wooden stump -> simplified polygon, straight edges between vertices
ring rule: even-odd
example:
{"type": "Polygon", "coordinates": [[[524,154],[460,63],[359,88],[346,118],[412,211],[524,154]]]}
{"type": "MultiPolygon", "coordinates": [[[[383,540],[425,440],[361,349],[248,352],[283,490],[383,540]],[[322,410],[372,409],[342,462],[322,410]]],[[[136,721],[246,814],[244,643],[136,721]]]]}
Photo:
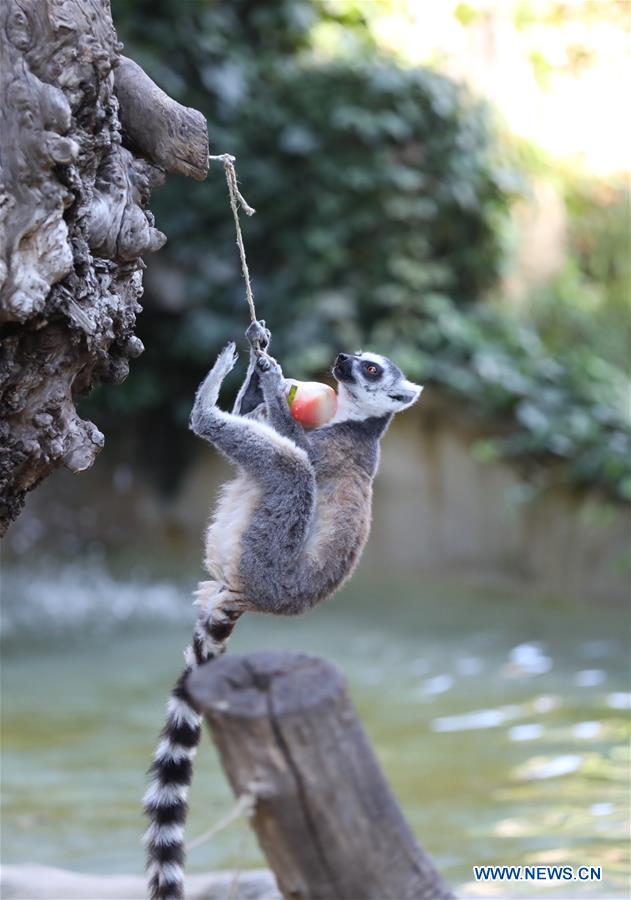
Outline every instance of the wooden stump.
{"type": "Polygon", "coordinates": [[[311,655],[284,653],[259,653],[241,657],[226,657],[203,666],[189,677],[190,694],[209,724],[225,770],[236,795],[252,791],[257,799],[252,824],[284,897],[305,900],[440,900],[454,896],[415,839],[389,788],[351,702],[341,673],[333,665],[311,655]]]}

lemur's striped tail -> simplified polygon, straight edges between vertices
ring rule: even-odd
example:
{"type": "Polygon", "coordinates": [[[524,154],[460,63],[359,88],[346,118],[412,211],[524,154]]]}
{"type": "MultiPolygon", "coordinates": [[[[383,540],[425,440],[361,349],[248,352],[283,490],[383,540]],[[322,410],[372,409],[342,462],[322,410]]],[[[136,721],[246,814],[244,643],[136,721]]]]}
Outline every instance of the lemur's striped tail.
{"type": "Polygon", "coordinates": [[[202,607],[194,632],[192,643],[186,652],[187,665],[172,691],[167,708],[167,719],[149,772],[150,782],[144,798],[144,810],[150,821],[144,840],[146,847],[149,882],[148,893],[150,900],[181,900],[184,896],[183,877],[184,853],[184,828],[188,810],[187,795],[192,776],[193,761],[201,736],[201,717],[192,704],[186,689],[186,679],[194,668],[218,656],[224,651],[228,639],[241,612],[235,609],[224,592],[218,591],[208,600],[209,589],[201,585],[199,593],[202,607]]]}

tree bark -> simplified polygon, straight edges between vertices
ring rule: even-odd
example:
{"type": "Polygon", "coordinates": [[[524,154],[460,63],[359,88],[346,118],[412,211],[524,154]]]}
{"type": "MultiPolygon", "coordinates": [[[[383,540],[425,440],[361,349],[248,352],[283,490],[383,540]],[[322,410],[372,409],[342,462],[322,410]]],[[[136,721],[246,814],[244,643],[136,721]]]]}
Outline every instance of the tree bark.
{"type": "Polygon", "coordinates": [[[241,657],[226,657],[203,666],[188,678],[190,694],[209,724],[225,770],[235,794],[254,793],[256,803],[252,824],[284,897],[299,900],[443,900],[454,896],[414,837],[389,788],[355,712],[340,671],[321,659],[301,654],[262,653],[241,657]]]}
{"type": "Polygon", "coordinates": [[[78,417],[74,399],[88,392],[97,379],[116,385],[127,377],[130,360],[144,349],[134,332],[142,289],[143,254],[159,249],[167,238],[156,228],[148,205],[151,188],[162,183],[165,171],[185,173],[201,181],[207,172],[208,140],[204,116],[169,99],[133,62],[122,57],[107,0],[4,0],[0,9],[0,491],[0,535],[21,510],[25,495],[53,470],[64,465],[76,473],[91,466],[105,439],[95,425],[78,417]]]}

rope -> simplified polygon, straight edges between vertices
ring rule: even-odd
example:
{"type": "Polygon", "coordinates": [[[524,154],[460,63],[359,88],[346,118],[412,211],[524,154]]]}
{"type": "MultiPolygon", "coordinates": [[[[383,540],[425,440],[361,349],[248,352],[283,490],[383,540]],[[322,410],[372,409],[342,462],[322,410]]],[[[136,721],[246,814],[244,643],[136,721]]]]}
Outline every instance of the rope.
{"type": "MultiPolygon", "coordinates": [[[[227,153],[208,157],[210,161],[223,161],[224,168],[236,233],[236,242],[239,250],[242,274],[246,290],[246,297],[248,304],[252,323],[257,321],[253,295],[239,218],[239,205],[248,216],[255,214],[255,209],[250,206],[239,191],[235,166],[235,157],[227,153]]],[[[261,353],[260,348],[257,352],[261,353]]]]}
{"type": "Polygon", "coordinates": [[[211,828],[189,842],[186,847],[187,852],[206,842],[212,838],[218,833],[242,817],[250,818],[253,814],[256,803],[256,795],[247,791],[241,795],[232,810],[211,828]]]}

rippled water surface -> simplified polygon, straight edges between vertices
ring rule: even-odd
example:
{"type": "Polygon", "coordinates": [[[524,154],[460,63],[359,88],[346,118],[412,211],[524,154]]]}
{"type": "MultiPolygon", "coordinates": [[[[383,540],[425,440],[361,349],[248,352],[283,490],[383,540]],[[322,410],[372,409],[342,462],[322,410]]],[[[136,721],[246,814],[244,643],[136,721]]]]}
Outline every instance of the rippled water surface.
{"type": "MultiPolygon", "coordinates": [[[[243,619],[229,652],[277,648],[299,649],[323,655],[342,666],[369,737],[415,831],[448,880],[476,896],[509,896],[509,891],[472,886],[471,866],[478,863],[602,865],[603,884],[576,886],[554,896],[628,896],[629,673],[627,660],[628,616],[619,610],[539,601],[507,589],[475,589],[411,581],[388,585],[358,580],[336,600],[301,620],[243,619]]],[[[103,874],[142,871],[140,797],[168,689],[178,671],[193,616],[188,599],[192,585],[186,581],[124,581],[95,566],[72,566],[48,571],[8,573],[3,592],[3,861],[16,864],[41,863],[103,874]]],[[[190,838],[206,830],[232,807],[233,800],[207,737],[198,757],[189,830],[190,838]]],[[[190,871],[262,862],[253,838],[237,823],[190,854],[190,871]]],[[[540,896],[539,887],[519,895],[540,896]]]]}

